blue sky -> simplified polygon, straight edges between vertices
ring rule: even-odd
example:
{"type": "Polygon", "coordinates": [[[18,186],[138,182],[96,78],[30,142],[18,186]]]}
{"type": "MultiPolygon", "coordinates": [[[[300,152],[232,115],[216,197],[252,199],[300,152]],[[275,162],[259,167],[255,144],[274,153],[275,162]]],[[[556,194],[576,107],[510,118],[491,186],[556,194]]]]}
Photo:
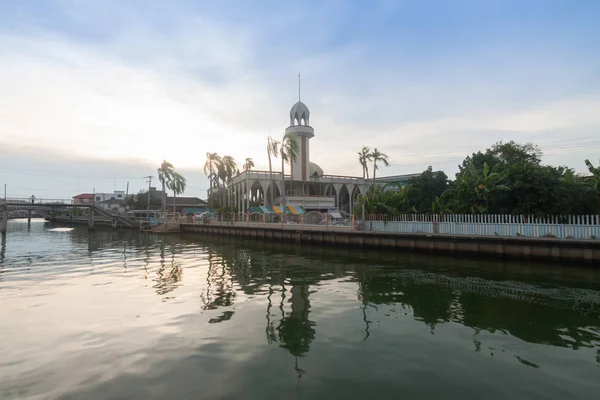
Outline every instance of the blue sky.
{"type": "Polygon", "coordinates": [[[191,183],[187,195],[203,195],[207,182],[200,170],[207,150],[232,155],[242,163],[245,157],[252,157],[260,170],[268,167],[264,148],[267,134],[281,135],[287,124],[289,108],[297,99],[297,72],[302,72],[302,99],[309,106],[316,136],[311,142],[311,160],[321,165],[327,174],[360,175],[355,155],[363,144],[379,148],[390,156],[392,165],[381,172],[388,174],[419,172],[431,165],[452,175],[466,154],[488,147],[498,140],[534,141],[545,151],[544,162],[570,165],[583,172],[585,157],[597,162],[600,156],[600,23],[600,3],[593,1],[245,1],[40,1],[0,1],[0,183],[8,183],[9,196],[66,197],[81,191],[123,189],[128,180],[132,192],[145,186],[142,176],[154,173],[158,162],[166,158],[186,173],[191,183]]]}

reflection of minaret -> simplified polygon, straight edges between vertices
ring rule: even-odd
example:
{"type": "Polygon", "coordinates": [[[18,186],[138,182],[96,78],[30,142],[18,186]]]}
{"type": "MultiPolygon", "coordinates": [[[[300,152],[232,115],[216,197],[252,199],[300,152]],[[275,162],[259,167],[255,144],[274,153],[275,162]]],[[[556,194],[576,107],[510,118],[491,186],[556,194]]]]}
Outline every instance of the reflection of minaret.
{"type": "Polygon", "coordinates": [[[280,347],[287,349],[294,357],[294,368],[297,373],[298,385],[304,371],[298,366],[298,357],[302,356],[310,350],[310,344],[314,339],[316,331],[314,328],[315,323],[309,320],[310,307],[309,294],[309,285],[303,283],[301,284],[293,285],[290,291],[291,293],[291,312],[287,313],[283,313],[283,302],[285,298],[285,288],[282,289],[282,303],[280,307],[282,314],[282,318],[277,329],[279,335],[280,347]]]}
{"type": "Polygon", "coordinates": [[[311,342],[314,338],[316,330],[314,328],[315,323],[309,320],[310,307],[309,296],[309,285],[294,285],[291,289],[291,312],[286,314],[282,319],[278,328],[280,342],[280,346],[286,349],[295,356],[300,356],[309,351],[311,342]]]}
{"type": "Polygon", "coordinates": [[[290,109],[290,125],[285,132],[295,137],[298,145],[298,156],[292,166],[292,179],[295,181],[306,181],[310,174],[309,140],[314,136],[314,130],[309,124],[310,111],[305,104],[300,101],[300,74],[298,74],[299,82],[299,98],[297,103],[290,109]]]}

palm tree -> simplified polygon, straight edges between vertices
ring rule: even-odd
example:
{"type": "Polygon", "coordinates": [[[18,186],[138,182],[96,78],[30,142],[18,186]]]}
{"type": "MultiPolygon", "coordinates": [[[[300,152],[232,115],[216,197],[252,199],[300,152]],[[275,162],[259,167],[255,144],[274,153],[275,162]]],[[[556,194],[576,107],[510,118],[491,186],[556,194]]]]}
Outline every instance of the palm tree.
{"type": "Polygon", "coordinates": [[[371,159],[372,160],[374,164],[373,169],[373,179],[375,182],[376,176],[376,170],[378,169],[377,162],[380,161],[386,166],[390,166],[388,161],[389,157],[385,154],[380,152],[376,147],[370,155],[371,159]]]}
{"type": "Polygon", "coordinates": [[[298,156],[298,144],[295,136],[290,134],[286,133],[283,138],[280,144],[279,153],[281,157],[282,163],[282,184],[283,188],[282,201],[282,210],[284,216],[285,214],[285,178],[284,169],[285,163],[289,163],[290,167],[296,160],[298,156]]]}
{"type": "Polygon", "coordinates": [[[187,181],[185,177],[178,173],[179,172],[174,171],[171,179],[167,186],[173,191],[174,196],[173,201],[173,213],[176,214],[176,196],[184,193],[187,185],[187,181]]]}
{"type": "MultiPolygon", "coordinates": [[[[359,163],[362,167],[363,173],[363,185],[364,187],[365,179],[369,180],[368,167],[368,161],[372,161],[372,156],[370,152],[370,147],[365,146],[363,145],[361,150],[358,154],[360,159],[358,159],[359,163]]],[[[365,203],[364,198],[361,202],[362,205],[361,210],[361,219],[364,224],[365,212],[365,203]]],[[[367,189],[363,187],[363,193],[366,193],[367,189]]]]}
{"type": "Polygon", "coordinates": [[[272,163],[271,156],[277,158],[279,153],[279,142],[274,139],[270,136],[268,136],[267,151],[269,163],[269,171],[271,183],[271,206],[274,205],[274,181],[272,173],[272,163]]]}
{"type": "Polygon", "coordinates": [[[586,158],[585,163],[588,168],[589,172],[591,175],[590,179],[591,185],[594,191],[598,191],[600,188],[600,163],[598,167],[594,167],[592,163],[587,159],[586,158]]]}
{"type": "Polygon", "coordinates": [[[204,173],[209,179],[210,194],[209,199],[209,206],[212,213],[213,207],[213,181],[217,176],[218,171],[218,167],[221,162],[221,157],[217,153],[213,153],[207,152],[206,155],[206,161],[204,165],[204,173]]]}
{"type": "Polygon", "coordinates": [[[591,186],[595,193],[599,210],[600,208],[600,163],[598,167],[594,167],[590,161],[586,159],[585,163],[588,168],[589,172],[592,175],[588,179],[591,186]]]}
{"type": "Polygon", "coordinates": [[[162,210],[163,216],[166,212],[166,187],[170,182],[172,178],[174,171],[174,166],[170,163],[164,160],[158,169],[158,178],[162,185],[162,210]]]}
{"type": "Polygon", "coordinates": [[[255,165],[252,158],[246,158],[245,161],[243,168],[244,171],[250,171],[255,165]]]}
{"type": "MultiPolygon", "coordinates": [[[[236,172],[237,168],[237,164],[232,156],[225,155],[222,159],[222,168],[224,172],[223,186],[227,189],[227,193],[229,192],[228,187],[229,189],[229,184],[231,180],[236,172]]],[[[230,198],[228,198],[228,202],[230,203],[230,198]]]]}
{"type": "Polygon", "coordinates": [[[359,157],[358,159],[359,163],[362,167],[363,173],[363,179],[369,179],[368,168],[368,161],[372,161],[372,156],[370,152],[370,147],[364,146],[363,146],[360,152],[358,152],[359,157]]]}

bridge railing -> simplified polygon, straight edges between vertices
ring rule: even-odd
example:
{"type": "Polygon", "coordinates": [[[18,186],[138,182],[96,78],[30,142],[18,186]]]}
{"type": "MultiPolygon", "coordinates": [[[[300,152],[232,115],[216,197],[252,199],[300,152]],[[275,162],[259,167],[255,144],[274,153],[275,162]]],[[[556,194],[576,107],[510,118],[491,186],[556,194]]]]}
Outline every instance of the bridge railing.
{"type": "MultiPolygon", "coordinates": [[[[33,204],[73,204],[72,199],[45,198],[36,198],[33,200],[33,204]]],[[[31,204],[33,199],[27,198],[7,197],[6,202],[8,204],[31,204]]],[[[0,201],[0,205],[5,203],[5,199],[1,198],[0,201]]]]}

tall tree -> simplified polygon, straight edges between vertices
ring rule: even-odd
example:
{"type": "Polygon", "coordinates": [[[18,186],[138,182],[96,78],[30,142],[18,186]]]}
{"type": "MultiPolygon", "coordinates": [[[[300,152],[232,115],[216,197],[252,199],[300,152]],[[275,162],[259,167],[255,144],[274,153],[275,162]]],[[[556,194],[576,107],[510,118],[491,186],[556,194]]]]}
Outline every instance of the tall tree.
{"type": "Polygon", "coordinates": [[[274,204],[274,187],[275,183],[273,178],[272,169],[272,161],[271,157],[277,158],[279,154],[279,147],[280,143],[269,135],[267,143],[267,150],[269,165],[269,171],[271,183],[270,187],[271,195],[271,206],[275,205],[274,204]]]}
{"type": "Polygon", "coordinates": [[[252,158],[246,158],[243,166],[243,170],[247,172],[251,170],[255,165],[252,158]]]}
{"type": "Polygon", "coordinates": [[[213,182],[218,175],[218,168],[221,163],[221,157],[216,153],[206,152],[206,161],[204,165],[204,173],[209,179],[210,194],[209,197],[209,206],[212,213],[213,205],[213,199],[214,191],[213,182]]]}
{"type": "MultiPolygon", "coordinates": [[[[222,158],[221,162],[224,173],[223,185],[226,190],[225,195],[229,196],[229,190],[230,182],[237,170],[237,165],[234,158],[228,155],[226,155],[222,158]]],[[[228,204],[231,204],[231,200],[228,196],[228,204]]]]}
{"type": "Polygon", "coordinates": [[[591,175],[589,178],[592,187],[594,191],[599,191],[600,189],[600,163],[598,167],[594,167],[594,165],[587,159],[586,158],[585,163],[591,175]]]}
{"type": "Polygon", "coordinates": [[[279,154],[281,158],[282,164],[282,182],[283,190],[282,197],[283,201],[282,205],[283,209],[282,211],[285,216],[285,175],[284,171],[285,163],[289,163],[290,167],[296,160],[298,156],[298,144],[295,136],[290,134],[286,133],[283,138],[279,150],[279,154]]]}
{"type": "Polygon", "coordinates": [[[174,196],[173,197],[173,213],[176,214],[176,199],[177,195],[183,194],[185,191],[187,185],[187,181],[185,177],[184,177],[175,170],[172,175],[171,179],[168,185],[173,192],[174,196]]]}
{"type": "Polygon", "coordinates": [[[362,148],[360,152],[358,152],[359,157],[358,159],[359,163],[362,167],[363,179],[369,179],[368,162],[372,160],[372,155],[370,151],[370,147],[364,146],[362,146],[362,148]]]}
{"type": "Polygon", "coordinates": [[[430,212],[433,203],[437,197],[442,195],[447,188],[448,182],[448,178],[445,173],[438,171],[433,171],[431,166],[418,177],[412,178],[409,183],[411,189],[409,193],[409,199],[411,204],[413,204],[419,213],[425,213],[430,212]]]}
{"type": "Polygon", "coordinates": [[[597,202],[597,207],[596,211],[600,213],[600,164],[596,167],[586,158],[585,163],[588,168],[589,172],[592,175],[588,178],[591,187],[594,192],[597,202]]]}
{"type": "Polygon", "coordinates": [[[373,179],[375,182],[376,176],[376,172],[378,168],[377,163],[379,161],[381,161],[385,166],[389,166],[389,160],[388,162],[389,157],[385,154],[380,152],[376,147],[370,155],[373,162],[373,179]]]}
{"type": "Polygon", "coordinates": [[[174,171],[174,166],[170,163],[164,160],[158,169],[158,178],[162,185],[162,210],[163,216],[166,212],[166,187],[169,183],[172,178],[174,171]]]}

